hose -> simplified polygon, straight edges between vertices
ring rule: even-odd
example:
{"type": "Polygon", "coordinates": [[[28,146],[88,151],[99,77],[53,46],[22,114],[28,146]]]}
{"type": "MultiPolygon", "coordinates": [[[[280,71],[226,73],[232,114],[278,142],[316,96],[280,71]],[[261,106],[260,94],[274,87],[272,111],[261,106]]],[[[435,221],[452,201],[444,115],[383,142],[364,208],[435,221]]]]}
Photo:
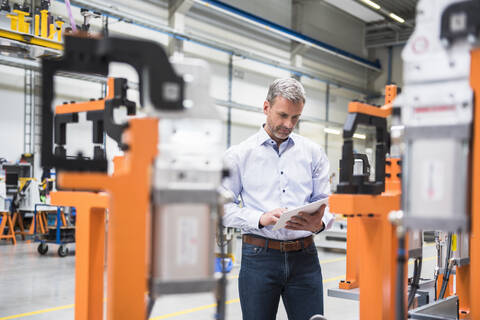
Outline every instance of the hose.
{"type": "Polygon", "coordinates": [[[420,277],[421,277],[422,263],[422,257],[418,257],[420,258],[415,259],[413,276],[412,278],[411,289],[408,298],[408,310],[412,306],[414,301],[415,295],[419,287],[420,277]]]}
{"type": "Polygon", "coordinates": [[[441,290],[439,294],[439,299],[443,299],[445,294],[448,283],[448,281],[450,277],[453,266],[454,264],[452,259],[449,264],[448,268],[445,273],[444,276],[441,290]]]}
{"type": "Polygon", "coordinates": [[[397,288],[396,293],[397,291],[396,300],[397,320],[405,320],[406,318],[405,306],[404,295],[404,278],[406,257],[405,242],[405,236],[403,235],[398,237],[398,245],[397,268],[397,288]]]}
{"type": "Polygon", "coordinates": [[[443,278],[442,286],[439,295],[438,299],[443,299],[444,297],[450,276],[451,271],[453,267],[453,263],[451,262],[450,261],[451,253],[452,233],[449,233],[447,239],[447,249],[444,267],[445,268],[443,278]],[[448,270],[447,268],[448,265],[448,270]]]}
{"type": "Polygon", "coordinates": [[[226,277],[225,256],[225,247],[226,247],[223,235],[221,231],[223,228],[223,223],[222,219],[223,215],[223,202],[218,203],[218,222],[217,227],[220,232],[220,237],[218,237],[220,250],[220,259],[221,271],[222,275],[217,286],[217,297],[216,295],[217,303],[217,308],[215,318],[217,320],[224,320],[226,311],[226,287],[227,281],[226,277]]]}
{"type": "MultiPolygon", "coordinates": [[[[153,310],[154,306],[156,300],[153,291],[154,291],[153,270],[153,261],[155,254],[155,249],[153,243],[150,247],[150,259],[151,263],[150,264],[148,284],[149,289],[148,296],[147,306],[146,319],[147,320],[149,319],[153,310]]],[[[156,221],[154,220],[158,219],[157,215],[153,213],[155,213],[156,212],[155,203],[153,199],[153,195],[150,195],[150,202],[152,203],[151,218],[150,216],[151,222],[151,226],[156,226],[156,221]]],[[[152,228],[151,230],[153,230],[153,227],[152,228]]]]}
{"type": "Polygon", "coordinates": [[[434,238],[436,247],[437,255],[437,264],[434,271],[434,301],[437,301],[438,293],[437,283],[440,270],[439,266],[441,265],[441,256],[442,254],[441,249],[439,232],[435,230],[435,234],[434,238]]]}

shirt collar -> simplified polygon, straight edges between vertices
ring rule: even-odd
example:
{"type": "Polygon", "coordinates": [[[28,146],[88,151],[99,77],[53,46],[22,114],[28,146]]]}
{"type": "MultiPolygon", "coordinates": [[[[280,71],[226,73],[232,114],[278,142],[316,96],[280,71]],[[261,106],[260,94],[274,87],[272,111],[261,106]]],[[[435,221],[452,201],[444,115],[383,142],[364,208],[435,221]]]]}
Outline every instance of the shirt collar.
{"type": "MultiPolygon", "coordinates": [[[[269,135],[266,131],[264,127],[265,127],[265,124],[263,124],[258,132],[257,137],[257,141],[258,145],[263,145],[265,142],[270,141],[274,141],[269,135]]],[[[295,134],[293,133],[291,133],[287,139],[286,141],[288,142],[291,141],[294,145],[295,141],[295,134]]]]}

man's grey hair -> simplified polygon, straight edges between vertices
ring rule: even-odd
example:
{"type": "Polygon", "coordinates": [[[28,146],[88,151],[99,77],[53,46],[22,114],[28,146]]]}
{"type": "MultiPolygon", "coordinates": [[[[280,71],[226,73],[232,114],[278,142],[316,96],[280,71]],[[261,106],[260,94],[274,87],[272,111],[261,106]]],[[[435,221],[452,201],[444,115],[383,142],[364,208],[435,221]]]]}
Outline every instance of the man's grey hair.
{"type": "Polygon", "coordinates": [[[267,95],[266,99],[272,106],[275,99],[278,95],[286,99],[295,104],[302,102],[304,104],[306,100],[305,95],[305,90],[303,86],[300,82],[293,78],[283,78],[277,79],[270,85],[267,95]]]}

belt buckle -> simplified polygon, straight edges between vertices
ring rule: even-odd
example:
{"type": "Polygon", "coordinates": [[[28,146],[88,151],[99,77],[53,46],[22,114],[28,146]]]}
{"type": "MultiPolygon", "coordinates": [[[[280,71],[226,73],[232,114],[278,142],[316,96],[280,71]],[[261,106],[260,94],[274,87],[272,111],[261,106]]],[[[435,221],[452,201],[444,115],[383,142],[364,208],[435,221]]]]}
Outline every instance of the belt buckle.
{"type": "Polygon", "coordinates": [[[293,241],[284,241],[280,243],[280,249],[282,252],[286,252],[291,251],[297,249],[297,241],[295,240],[293,241]]]}

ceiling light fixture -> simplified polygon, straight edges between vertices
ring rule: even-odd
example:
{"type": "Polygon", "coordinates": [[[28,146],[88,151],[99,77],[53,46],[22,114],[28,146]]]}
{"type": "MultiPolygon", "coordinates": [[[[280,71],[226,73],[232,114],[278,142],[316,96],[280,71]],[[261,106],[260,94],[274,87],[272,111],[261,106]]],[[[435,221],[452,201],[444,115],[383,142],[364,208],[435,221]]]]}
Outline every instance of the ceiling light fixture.
{"type": "Polygon", "coordinates": [[[364,140],[366,139],[366,135],[365,134],[361,134],[355,133],[353,136],[353,138],[355,138],[359,139],[364,140]]]}
{"type": "Polygon", "coordinates": [[[360,0],[369,6],[377,10],[378,10],[382,7],[376,3],[370,0],[360,0]]]}
{"type": "Polygon", "coordinates": [[[341,133],[341,131],[336,129],[326,128],[324,128],[324,132],[329,134],[340,135],[341,133]]]}
{"type": "Polygon", "coordinates": [[[390,17],[398,22],[403,23],[405,22],[405,20],[399,16],[393,13],[390,13],[389,15],[390,17]]]}

